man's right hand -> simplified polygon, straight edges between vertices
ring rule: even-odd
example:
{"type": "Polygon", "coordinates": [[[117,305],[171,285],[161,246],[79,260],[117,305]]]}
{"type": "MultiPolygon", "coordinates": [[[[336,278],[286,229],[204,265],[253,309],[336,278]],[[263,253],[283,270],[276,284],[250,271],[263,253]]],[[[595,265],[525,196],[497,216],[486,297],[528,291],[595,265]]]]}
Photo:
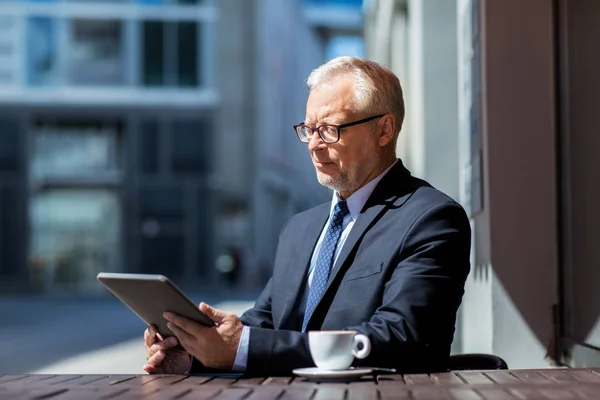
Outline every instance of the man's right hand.
{"type": "Polygon", "coordinates": [[[147,352],[147,364],[143,368],[148,374],[184,374],[191,368],[191,356],[185,351],[176,348],[178,341],[175,336],[164,339],[158,334],[156,325],[151,325],[144,331],[145,348],[147,352]]]}

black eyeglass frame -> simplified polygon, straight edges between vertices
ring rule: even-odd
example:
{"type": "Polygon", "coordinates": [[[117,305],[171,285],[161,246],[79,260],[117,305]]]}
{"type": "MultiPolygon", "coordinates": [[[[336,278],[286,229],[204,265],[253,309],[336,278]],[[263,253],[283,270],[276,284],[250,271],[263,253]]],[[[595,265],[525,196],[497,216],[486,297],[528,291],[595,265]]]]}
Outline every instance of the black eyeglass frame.
{"type": "Polygon", "coordinates": [[[295,132],[299,140],[303,143],[308,143],[308,142],[316,130],[321,139],[325,143],[329,144],[338,142],[340,138],[340,129],[353,126],[368,122],[375,119],[380,118],[386,115],[386,114],[379,115],[373,116],[356,121],[351,122],[342,124],[324,124],[314,127],[312,127],[304,123],[301,123],[293,126],[295,132]],[[321,132],[321,127],[336,127],[337,138],[333,141],[326,140],[321,132]],[[306,142],[300,136],[300,134],[297,129],[302,127],[307,128],[312,131],[311,135],[306,142]]]}

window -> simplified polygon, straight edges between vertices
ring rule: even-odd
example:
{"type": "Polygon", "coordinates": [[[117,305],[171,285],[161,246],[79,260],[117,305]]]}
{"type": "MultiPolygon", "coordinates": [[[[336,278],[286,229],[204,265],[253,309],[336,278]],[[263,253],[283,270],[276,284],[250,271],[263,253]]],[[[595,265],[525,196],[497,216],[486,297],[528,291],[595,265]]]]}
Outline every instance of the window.
{"type": "Polygon", "coordinates": [[[103,173],[114,173],[119,169],[118,128],[116,124],[97,125],[88,123],[60,123],[58,124],[42,124],[35,128],[31,152],[32,156],[30,170],[33,179],[72,176],[92,175],[96,177],[103,173]]]}
{"type": "Polygon", "coordinates": [[[174,22],[144,21],[141,25],[142,52],[141,57],[141,80],[145,86],[169,86],[194,87],[199,85],[198,64],[199,60],[198,47],[200,33],[197,22],[174,22]]]}
{"type": "Polygon", "coordinates": [[[139,164],[141,172],[145,174],[154,174],[158,172],[159,166],[159,123],[155,120],[145,120],[140,125],[138,136],[138,148],[140,149],[139,164]]]}
{"type": "Polygon", "coordinates": [[[18,169],[20,151],[19,146],[19,125],[17,120],[10,120],[0,119],[0,171],[14,171],[18,169]]]}
{"type": "Polygon", "coordinates": [[[116,85],[124,83],[124,70],[122,50],[122,22],[111,20],[75,20],[72,25],[72,42],[69,53],[70,55],[69,74],[71,82],[75,84],[106,85],[116,85]]]}
{"type": "Polygon", "coordinates": [[[37,86],[52,85],[58,83],[58,65],[57,61],[58,53],[56,25],[56,21],[50,18],[42,17],[35,17],[27,19],[27,54],[27,80],[29,84],[37,86]]]}
{"type": "Polygon", "coordinates": [[[197,65],[198,58],[197,49],[197,42],[198,36],[197,27],[197,23],[191,22],[179,22],[177,26],[178,56],[178,72],[177,76],[179,86],[198,86],[197,65]]]}
{"type": "Polygon", "coordinates": [[[172,151],[172,168],[175,173],[202,173],[208,170],[209,163],[208,158],[211,154],[210,147],[210,143],[207,124],[201,121],[178,121],[173,123],[173,131],[170,136],[172,141],[171,145],[172,151]]]}
{"type": "Polygon", "coordinates": [[[58,188],[35,193],[30,200],[30,222],[31,226],[29,263],[32,277],[36,286],[40,286],[45,289],[64,289],[89,292],[98,289],[96,275],[103,271],[120,271],[120,212],[118,198],[114,191],[102,189],[83,189],[79,188],[67,189],[58,188]]]}
{"type": "Polygon", "coordinates": [[[145,21],[142,25],[142,39],[143,43],[142,50],[142,77],[144,85],[151,86],[159,86],[163,84],[165,76],[164,65],[164,23],[155,21],[145,21]]]}
{"type": "Polygon", "coordinates": [[[18,56],[17,46],[16,39],[20,37],[16,21],[16,17],[12,16],[0,16],[0,85],[8,85],[16,83],[17,78],[15,61],[18,56]]]}

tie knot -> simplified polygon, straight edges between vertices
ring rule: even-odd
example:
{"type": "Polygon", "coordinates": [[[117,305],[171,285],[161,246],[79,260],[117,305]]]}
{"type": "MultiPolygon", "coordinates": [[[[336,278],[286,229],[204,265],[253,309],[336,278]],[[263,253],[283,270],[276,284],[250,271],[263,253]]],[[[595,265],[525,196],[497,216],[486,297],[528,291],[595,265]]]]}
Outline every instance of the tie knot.
{"type": "Polygon", "coordinates": [[[343,219],[349,212],[346,201],[345,200],[343,201],[339,201],[334,207],[334,209],[332,219],[343,219]]]}

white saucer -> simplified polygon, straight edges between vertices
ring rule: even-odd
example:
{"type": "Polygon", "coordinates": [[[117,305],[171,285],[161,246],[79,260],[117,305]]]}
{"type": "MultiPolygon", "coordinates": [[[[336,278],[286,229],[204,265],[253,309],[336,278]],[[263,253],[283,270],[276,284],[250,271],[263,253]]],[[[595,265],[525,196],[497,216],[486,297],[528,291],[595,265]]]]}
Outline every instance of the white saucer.
{"type": "Polygon", "coordinates": [[[325,370],[313,367],[314,368],[302,368],[294,369],[292,372],[297,375],[308,379],[309,380],[321,381],[328,380],[345,380],[359,378],[363,376],[371,374],[374,371],[370,368],[354,368],[346,370],[325,370]]]}

